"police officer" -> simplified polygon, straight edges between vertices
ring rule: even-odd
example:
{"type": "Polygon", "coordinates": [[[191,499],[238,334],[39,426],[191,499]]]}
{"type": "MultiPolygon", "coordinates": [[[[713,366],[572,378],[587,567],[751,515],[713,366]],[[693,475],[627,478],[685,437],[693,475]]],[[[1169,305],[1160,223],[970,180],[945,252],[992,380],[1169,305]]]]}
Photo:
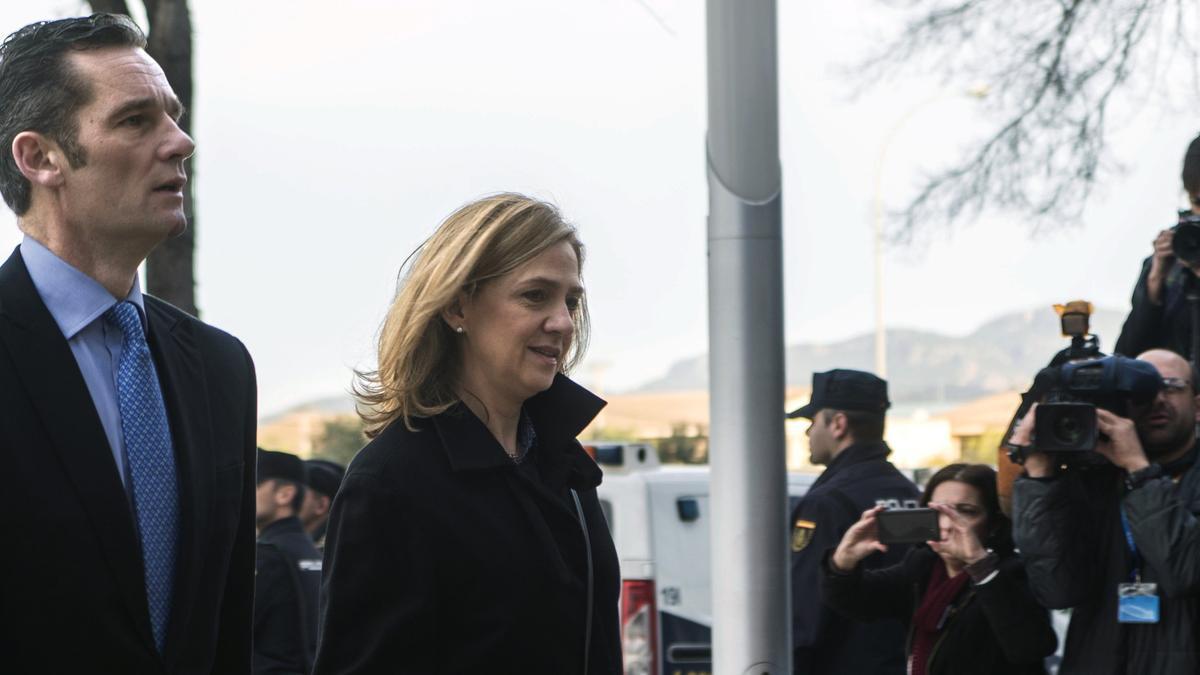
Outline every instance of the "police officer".
{"type": "Polygon", "coordinates": [[[259,534],[257,549],[254,614],[253,672],[257,675],[307,675],[311,670],[315,656],[319,589],[321,578],[321,557],[297,515],[304,499],[305,467],[299,457],[287,453],[263,450],[259,448],[257,464],[256,517],[259,534]]]}
{"type": "Polygon", "coordinates": [[[345,470],[343,466],[330,460],[322,459],[310,459],[304,461],[306,472],[306,488],[299,516],[304,528],[313,540],[318,550],[323,552],[330,507],[333,499],[339,489],[345,470]]]}
{"type": "MultiPolygon", "coordinates": [[[[903,627],[896,620],[860,624],[834,613],[821,602],[818,591],[821,559],[839,542],[845,531],[861,517],[862,512],[881,503],[897,507],[917,506],[919,490],[887,460],[890,450],[883,440],[886,410],[889,406],[886,381],[863,371],[837,369],[813,375],[811,402],[788,414],[788,418],[807,418],[812,421],[807,432],[812,463],[827,467],[796,507],[791,520],[794,673],[828,675],[870,673],[880,675],[901,675],[905,672],[903,627]]],[[[869,569],[899,562],[908,547],[892,546],[886,555],[875,553],[863,563],[869,569]]]]}

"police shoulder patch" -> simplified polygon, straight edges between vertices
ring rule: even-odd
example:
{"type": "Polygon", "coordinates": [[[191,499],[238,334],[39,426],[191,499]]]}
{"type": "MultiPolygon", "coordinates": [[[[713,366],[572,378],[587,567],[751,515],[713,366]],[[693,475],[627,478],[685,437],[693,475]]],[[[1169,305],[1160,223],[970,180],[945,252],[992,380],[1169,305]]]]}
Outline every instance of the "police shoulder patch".
{"type": "Polygon", "coordinates": [[[791,546],[793,552],[799,552],[806,548],[813,538],[815,531],[816,524],[813,520],[797,519],[794,523],[792,534],[792,541],[791,546]]]}

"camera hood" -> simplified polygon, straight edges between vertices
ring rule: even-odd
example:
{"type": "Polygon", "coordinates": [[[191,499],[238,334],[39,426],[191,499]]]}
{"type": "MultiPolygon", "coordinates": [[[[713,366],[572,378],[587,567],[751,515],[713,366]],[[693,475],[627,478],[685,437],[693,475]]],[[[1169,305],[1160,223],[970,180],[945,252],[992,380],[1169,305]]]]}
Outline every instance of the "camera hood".
{"type": "Polygon", "coordinates": [[[1125,398],[1137,406],[1151,402],[1163,386],[1162,378],[1155,367],[1150,363],[1118,355],[1113,355],[1096,359],[1062,364],[1059,370],[1059,386],[1074,395],[1086,398],[1100,397],[1107,398],[1125,398]]]}

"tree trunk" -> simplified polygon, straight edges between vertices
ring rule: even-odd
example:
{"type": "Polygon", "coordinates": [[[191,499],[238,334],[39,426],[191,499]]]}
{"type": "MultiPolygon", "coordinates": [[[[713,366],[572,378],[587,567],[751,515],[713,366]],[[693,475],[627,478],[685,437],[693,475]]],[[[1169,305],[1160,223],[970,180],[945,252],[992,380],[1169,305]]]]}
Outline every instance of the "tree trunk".
{"type": "MultiPolygon", "coordinates": [[[[189,9],[186,0],[144,0],[148,26],[148,53],[162,67],[171,86],[186,109],[180,123],[182,130],[191,135],[193,111],[192,38],[189,9]]],[[[194,246],[197,223],[194,203],[195,165],[193,157],[184,164],[189,178],[184,190],[184,211],[187,218],[187,229],[179,236],[165,241],[152,252],[146,262],[147,291],[191,314],[199,316],[195,301],[194,263],[194,246]]],[[[94,11],[129,14],[127,0],[89,0],[94,11]]]]}
{"type": "MultiPolygon", "coordinates": [[[[189,11],[186,0],[145,0],[149,27],[147,52],[162,66],[169,82],[186,109],[180,123],[183,130],[191,136],[193,115],[192,34],[189,11]]],[[[199,315],[195,302],[194,262],[194,248],[197,223],[194,198],[195,166],[194,157],[186,161],[185,168],[189,177],[184,194],[184,208],[188,226],[181,235],[166,241],[155,249],[147,260],[147,291],[193,315],[199,315]]]]}
{"type": "Polygon", "coordinates": [[[103,12],[115,14],[123,14],[128,16],[130,14],[125,0],[91,0],[90,4],[94,12],[103,12]]]}

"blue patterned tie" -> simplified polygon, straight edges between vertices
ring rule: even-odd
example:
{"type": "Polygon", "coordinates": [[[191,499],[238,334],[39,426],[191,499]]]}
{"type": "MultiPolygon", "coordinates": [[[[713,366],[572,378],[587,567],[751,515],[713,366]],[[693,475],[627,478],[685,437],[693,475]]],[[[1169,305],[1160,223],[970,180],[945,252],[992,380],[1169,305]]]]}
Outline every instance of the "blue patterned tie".
{"type": "Polygon", "coordinates": [[[129,302],[119,302],[105,313],[105,319],[118,327],[123,333],[123,344],[117,372],[117,392],[130,486],[140,537],[145,576],[145,586],[153,634],[158,650],[162,652],[170,613],[179,526],[179,506],[175,459],[167,416],[161,390],[137,308],[129,302]]]}

